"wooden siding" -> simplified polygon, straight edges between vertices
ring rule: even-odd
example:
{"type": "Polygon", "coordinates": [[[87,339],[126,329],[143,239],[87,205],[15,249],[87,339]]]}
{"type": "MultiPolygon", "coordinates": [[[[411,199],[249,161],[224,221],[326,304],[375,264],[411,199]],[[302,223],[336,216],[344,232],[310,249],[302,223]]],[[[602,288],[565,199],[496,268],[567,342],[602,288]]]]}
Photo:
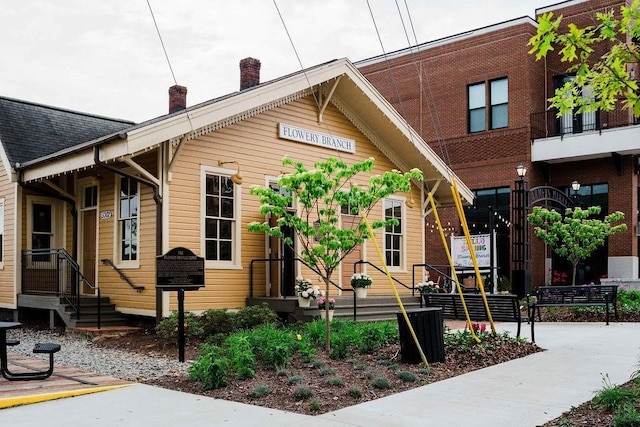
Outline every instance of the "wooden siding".
{"type": "Polygon", "coordinates": [[[2,267],[0,270],[0,307],[11,308],[16,308],[16,296],[18,287],[16,281],[16,270],[17,266],[16,259],[16,210],[17,184],[11,182],[6,170],[0,169],[0,198],[4,198],[4,219],[3,252],[2,267]]]}
{"type": "MultiPolygon", "coordinates": [[[[242,308],[249,293],[249,264],[252,259],[265,257],[265,235],[247,232],[247,225],[253,221],[263,221],[264,217],[258,214],[259,202],[257,198],[248,194],[252,185],[265,185],[266,176],[277,176],[283,169],[281,162],[284,155],[303,161],[310,167],[315,161],[332,156],[338,156],[349,163],[373,156],[376,162],[374,173],[379,174],[395,167],[336,109],[330,105],[324,113],[324,124],[317,124],[317,110],[312,97],[291,103],[228,127],[187,142],[174,168],[169,191],[169,232],[169,247],[185,246],[201,256],[201,196],[200,192],[201,166],[218,167],[218,161],[238,160],[244,179],[241,191],[242,214],[241,219],[241,269],[206,269],[206,286],[198,291],[188,294],[185,303],[188,309],[197,310],[211,308],[242,308]],[[356,154],[346,153],[286,140],[279,139],[277,125],[281,122],[308,129],[356,140],[356,154]]],[[[422,238],[422,220],[419,208],[406,209],[407,219],[406,272],[394,273],[394,277],[411,284],[411,264],[423,262],[422,238]]],[[[366,271],[374,277],[374,287],[369,291],[373,294],[388,294],[392,291],[385,278],[370,268],[366,271]]],[[[265,269],[261,267],[254,278],[254,296],[265,295],[265,269]]],[[[366,249],[369,260],[376,265],[381,265],[374,248],[369,242],[366,249]]],[[[382,204],[371,212],[372,219],[382,219],[382,204]]],[[[414,187],[414,200],[420,200],[419,191],[414,187]]],[[[378,244],[382,245],[382,230],[377,235],[378,244]]],[[[171,309],[175,309],[175,300],[172,295],[171,309]]],[[[339,280],[339,271],[335,271],[334,280],[339,280]]]]}

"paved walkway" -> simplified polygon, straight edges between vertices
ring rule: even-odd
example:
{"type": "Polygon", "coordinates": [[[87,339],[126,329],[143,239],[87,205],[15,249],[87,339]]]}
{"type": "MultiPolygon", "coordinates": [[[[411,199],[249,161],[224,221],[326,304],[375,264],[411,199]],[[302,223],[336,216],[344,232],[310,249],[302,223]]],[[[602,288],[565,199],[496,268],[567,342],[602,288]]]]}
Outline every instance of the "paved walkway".
{"type": "MultiPolygon", "coordinates": [[[[555,418],[565,411],[591,399],[602,386],[602,374],[607,374],[612,383],[619,384],[626,382],[637,367],[640,354],[640,323],[612,323],[608,327],[601,323],[536,323],[536,340],[546,351],[398,394],[314,417],[172,391],[140,384],[82,396],[5,409],[0,412],[1,425],[33,426],[41,424],[44,419],[50,427],[127,425],[132,426],[215,426],[219,425],[250,426],[262,425],[291,426],[304,422],[305,426],[447,426],[536,427],[555,418]]],[[[500,324],[499,329],[514,332],[514,324],[500,324]]],[[[529,336],[525,325],[524,336],[529,336]]]]}

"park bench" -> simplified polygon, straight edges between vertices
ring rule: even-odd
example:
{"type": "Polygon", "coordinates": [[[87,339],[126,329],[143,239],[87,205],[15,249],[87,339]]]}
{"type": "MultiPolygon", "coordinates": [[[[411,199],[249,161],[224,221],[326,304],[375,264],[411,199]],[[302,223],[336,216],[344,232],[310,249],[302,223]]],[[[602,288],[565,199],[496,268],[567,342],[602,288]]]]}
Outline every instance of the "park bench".
{"type": "MultiPolygon", "coordinates": [[[[504,295],[486,294],[487,301],[493,321],[517,322],[517,336],[520,336],[522,317],[521,319],[520,304],[516,295],[504,295]]],[[[465,314],[461,299],[459,294],[430,293],[423,295],[424,304],[428,307],[440,307],[442,310],[443,319],[466,320],[465,314]]],[[[481,294],[464,294],[464,300],[471,321],[489,321],[481,294]]]]}
{"type": "Polygon", "coordinates": [[[617,303],[617,285],[583,285],[579,286],[547,286],[539,287],[534,294],[527,296],[528,311],[531,325],[531,334],[532,342],[535,342],[534,331],[536,313],[541,322],[540,307],[575,307],[598,306],[605,307],[606,315],[606,324],[609,325],[610,311],[610,307],[613,307],[615,320],[618,321],[617,303]]]}

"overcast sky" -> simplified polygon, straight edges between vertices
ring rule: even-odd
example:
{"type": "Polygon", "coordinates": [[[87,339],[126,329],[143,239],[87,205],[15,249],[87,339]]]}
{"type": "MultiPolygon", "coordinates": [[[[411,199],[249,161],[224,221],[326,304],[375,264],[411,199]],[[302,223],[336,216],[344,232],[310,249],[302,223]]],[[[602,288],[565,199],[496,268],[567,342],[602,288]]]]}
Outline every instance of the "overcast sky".
{"type": "MultiPolygon", "coordinates": [[[[262,60],[261,80],[266,81],[301,69],[278,13],[282,15],[303,66],[307,67],[345,56],[353,62],[409,46],[402,23],[406,25],[411,44],[415,44],[405,5],[408,7],[418,43],[424,42],[523,16],[533,17],[536,9],[558,1],[548,0],[303,0],[149,0],[162,35],[177,82],[188,88],[187,103],[191,105],[239,90],[239,60],[249,56],[262,60]],[[378,39],[369,6],[381,35],[383,47],[378,39]],[[396,3],[403,10],[401,20],[396,3]]],[[[147,0],[3,0],[0,15],[0,95],[86,112],[140,122],[168,112],[168,89],[174,82],[155,28],[147,0]]]]}

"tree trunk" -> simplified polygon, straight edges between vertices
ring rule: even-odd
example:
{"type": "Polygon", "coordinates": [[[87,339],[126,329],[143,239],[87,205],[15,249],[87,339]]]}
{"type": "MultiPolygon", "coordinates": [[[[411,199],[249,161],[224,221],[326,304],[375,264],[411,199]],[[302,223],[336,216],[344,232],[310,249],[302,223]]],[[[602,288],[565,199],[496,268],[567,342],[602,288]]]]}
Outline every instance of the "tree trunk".
{"type": "Polygon", "coordinates": [[[326,327],[325,334],[326,339],[325,344],[325,349],[329,355],[331,350],[330,343],[330,329],[329,306],[330,308],[329,301],[330,274],[325,279],[325,323],[326,321],[325,329],[326,327]]]}
{"type": "Polygon", "coordinates": [[[580,261],[573,261],[572,264],[573,271],[572,276],[572,285],[575,286],[576,284],[576,278],[577,266],[579,262],[580,261]]]}

